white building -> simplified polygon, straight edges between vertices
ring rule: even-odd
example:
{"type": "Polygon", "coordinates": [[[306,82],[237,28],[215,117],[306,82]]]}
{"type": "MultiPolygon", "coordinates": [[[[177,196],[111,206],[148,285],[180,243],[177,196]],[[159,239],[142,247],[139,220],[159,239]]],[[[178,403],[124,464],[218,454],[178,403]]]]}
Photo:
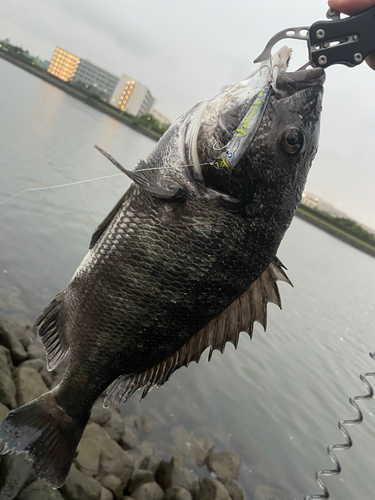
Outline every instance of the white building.
{"type": "Polygon", "coordinates": [[[150,112],[156,101],[152,96],[150,91],[147,87],[128,76],[123,74],[118,81],[111,98],[109,102],[113,106],[134,116],[140,117],[150,112]]]}
{"type": "Polygon", "coordinates": [[[72,79],[72,83],[77,83],[79,82],[85,86],[89,91],[97,94],[106,100],[110,99],[119,80],[119,78],[104,70],[98,67],[86,60],[80,59],[78,66],[72,79]]]}

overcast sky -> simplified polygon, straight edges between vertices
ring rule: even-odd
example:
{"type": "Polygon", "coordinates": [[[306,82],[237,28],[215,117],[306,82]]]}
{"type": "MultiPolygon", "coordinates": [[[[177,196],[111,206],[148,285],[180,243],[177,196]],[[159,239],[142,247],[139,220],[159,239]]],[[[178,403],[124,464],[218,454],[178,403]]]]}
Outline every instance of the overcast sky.
{"type": "MultiPolygon", "coordinates": [[[[327,5],[325,0],[191,0],[184,2],[177,0],[105,0],[13,0],[0,2],[0,38],[8,37],[12,43],[20,45],[34,54],[49,60],[57,45],[119,76],[124,72],[148,86],[157,100],[156,108],[174,120],[199,100],[216,92],[226,84],[240,80],[256,68],[252,61],[257,57],[273,34],[287,27],[309,25],[325,17],[327,5]]],[[[328,69],[322,120],[320,149],[311,171],[307,188],[350,216],[375,229],[375,73],[363,64],[357,68],[351,69],[341,66],[328,69]]],[[[292,42],[294,50],[294,70],[307,61],[307,52],[304,41],[292,42]]]]}

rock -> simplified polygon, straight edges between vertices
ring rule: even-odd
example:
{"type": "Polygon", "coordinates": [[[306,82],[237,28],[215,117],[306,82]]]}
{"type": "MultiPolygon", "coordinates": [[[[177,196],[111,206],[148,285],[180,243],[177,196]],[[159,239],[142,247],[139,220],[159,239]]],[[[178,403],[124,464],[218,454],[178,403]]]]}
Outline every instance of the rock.
{"type": "Polygon", "coordinates": [[[232,500],[228,492],[224,486],[218,481],[214,479],[210,478],[204,478],[199,480],[199,500],[232,500]]]}
{"type": "Polygon", "coordinates": [[[107,412],[111,415],[109,419],[103,426],[106,431],[107,431],[111,438],[118,442],[122,439],[125,433],[125,424],[123,419],[119,413],[112,408],[108,408],[107,412]]]}
{"type": "Polygon", "coordinates": [[[92,408],[89,423],[94,422],[102,426],[106,424],[110,419],[111,418],[111,414],[107,409],[103,407],[103,400],[104,399],[100,398],[94,404],[92,408]]]}
{"type": "MultiPolygon", "coordinates": [[[[0,404],[0,423],[5,419],[9,412],[10,411],[6,406],[1,403],[0,404]]],[[[3,450],[4,446],[1,442],[0,444],[0,454],[2,450],[3,450]]],[[[1,470],[1,455],[0,457],[0,472],[1,470]]]]}
{"type": "Polygon", "coordinates": [[[127,487],[127,489],[131,495],[135,490],[136,490],[143,484],[145,484],[149,482],[155,482],[154,473],[151,471],[139,469],[135,469],[133,473],[129,483],[127,487]]]}
{"type": "Polygon", "coordinates": [[[93,475],[97,475],[99,471],[99,462],[101,450],[101,442],[106,439],[110,439],[109,435],[106,432],[101,426],[95,423],[89,423],[85,429],[77,449],[77,454],[74,460],[76,466],[84,472],[93,475]]]}
{"type": "Polygon", "coordinates": [[[26,483],[36,478],[31,469],[31,464],[25,461],[22,455],[9,454],[4,456],[1,464],[0,475],[0,485],[2,485],[0,498],[5,500],[14,500],[26,483]]]}
{"type": "Polygon", "coordinates": [[[41,376],[44,382],[49,388],[52,386],[53,378],[52,372],[48,372],[45,360],[39,359],[30,359],[25,361],[19,366],[19,368],[24,367],[31,368],[37,371],[41,376]]]}
{"type": "Polygon", "coordinates": [[[41,359],[46,360],[46,357],[44,347],[42,342],[38,336],[27,348],[28,356],[31,359],[41,359]]]}
{"type": "Polygon", "coordinates": [[[132,495],[133,500],[162,500],[164,497],[164,493],[161,487],[155,482],[152,482],[141,485],[132,495]]]}
{"type": "Polygon", "coordinates": [[[141,456],[153,456],[154,454],[154,444],[150,442],[146,441],[143,441],[139,446],[139,450],[141,454],[141,456]]]}
{"type": "Polygon", "coordinates": [[[102,485],[95,479],[86,475],[77,469],[75,465],[73,464],[65,484],[61,489],[61,493],[66,500],[99,500],[102,492],[102,485]]]}
{"type": "Polygon", "coordinates": [[[155,474],[156,481],[160,484],[163,489],[165,490],[173,486],[179,486],[191,491],[196,491],[198,487],[198,477],[190,470],[185,467],[181,458],[174,455],[169,462],[162,461],[159,466],[155,474]]]}
{"type": "Polygon", "coordinates": [[[17,406],[16,397],[16,388],[15,383],[13,379],[12,372],[8,362],[10,358],[10,354],[9,350],[2,346],[0,346],[0,403],[1,403],[10,408],[13,409],[17,406]]]}
{"type": "Polygon", "coordinates": [[[210,438],[202,436],[192,434],[190,441],[190,456],[194,459],[198,466],[202,466],[205,462],[207,458],[212,451],[214,447],[214,442],[210,438]]]}
{"type": "Polygon", "coordinates": [[[238,482],[234,479],[228,479],[223,481],[223,483],[225,487],[229,493],[232,500],[246,500],[246,496],[245,492],[238,482]]]}
{"type": "Polygon", "coordinates": [[[35,399],[44,393],[48,392],[48,388],[44,382],[40,374],[35,370],[31,368],[25,367],[19,367],[16,371],[16,376],[17,400],[19,405],[23,405],[35,399]]]}
{"type": "Polygon", "coordinates": [[[10,411],[8,407],[1,403],[0,404],[0,423],[5,419],[9,412],[10,411]]]}
{"type": "Polygon", "coordinates": [[[104,487],[111,491],[115,498],[116,499],[121,499],[123,495],[123,485],[121,479],[114,475],[108,475],[103,478],[101,482],[104,487]]]}
{"type": "MultiPolygon", "coordinates": [[[[112,474],[120,478],[124,486],[128,483],[128,482],[134,469],[134,458],[120,447],[118,443],[111,439],[104,429],[101,429],[109,438],[102,438],[100,444],[100,456],[98,477],[101,478],[112,474]]],[[[89,424],[93,426],[98,424],[89,424]]]]}
{"type": "Polygon", "coordinates": [[[102,487],[102,491],[101,493],[100,500],[113,500],[114,497],[113,496],[112,492],[106,488],[102,487]]]}
{"type": "Polygon", "coordinates": [[[212,440],[206,437],[192,434],[189,434],[187,430],[183,426],[179,426],[172,431],[172,435],[174,439],[175,444],[179,451],[193,460],[198,466],[202,466],[213,449],[214,448],[214,444],[212,440]]]}
{"type": "Polygon", "coordinates": [[[152,430],[152,424],[150,420],[144,415],[138,415],[134,420],[134,424],[138,430],[139,430],[145,434],[151,434],[152,430]]]}
{"type": "Polygon", "coordinates": [[[192,500],[192,497],[189,491],[184,488],[180,487],[171,487],[166,490],[164,500],[192,500]]]}
{"type": "Polygon", "coordinates": [[[141,469],[148,470],[154,472],[156,471],[160,463],[160,459],[156,457],[152,456],[146,456],[139,461],[138,468],[141,469]]]}
{"type": "Polygon", "coordinates": [[[122,500],[135,500],[131,497],[126,495],[124,496],[123,496],[122,500]]]}
{"type": "Polygon", "coordinates": [[[228,451],[223,451],[221,452],[213,453],[209,455],[207,463],[210,471],[214,473],[217,477],[222,480],[231,479],[237,479],[239,472],[241,463],[239,457],[236,453],[228,451]]]}
{"type": "Polygon", "coordinates": [[[260,484],[256,487],[254,495],[254,500],[287,500],[289,497],[282,491],[263,484],[260,484]]]}
{"type": "Polygon", "coordinates": [[[138,439],[138,435],[135,429],[132,428],[124,424],[124,434],[120,440],[119,441],[120,446],[125,450],[128,450],[136,447],[137,445],[138,439]]]}
{"type": "Polygon", "coordinates": [[[5,320],[4,319],[0,320],[0,328],[6,331],[11,333],[22,345],[26,349],[31,342],[35,339],[36,335],[35,329],[33,324],[29,321],[23,319],[17,318],[13,318],[5,320]]]}
{"type": "Polygon", "coordinates": [[[136,414],[132,414],[124,416],[124,420],[125,424],[131,427],[132,427],[136,426],[135,421],[138,415],[136,414]]]}
{"type": "Polygon", "coordinates": [[[190,456],[194,459],[198,466],[202,466],[206,462],[207,458],[214,448],[214,444],[212,440],[208,437],[192,435],[191,442],[190,440],[191,445],[190,450],[190,456]]]}
{"type": "Polygon", "coordinates": [[[100,442],[95,440],[87,439],[82,438],[78,446],[77,450],[77,454],[74,460],[74,462],[79,470],[89,475],[94,476],[98,475],[99,467],[99,460],[101,448],[100,442]]]}
{"type": "Polygon", "coordinates": [[[0,321],[0,345],[4,346],[10,351],[13,363],[17,365],[28,358],[28,355],[24,347],[18,339],[12,332],[10,328],[6,326],[6,321],[0,321]]]}
{"type": "Polygon", "coordinates": [[[86,439],[94,441],[97,440],[101,442],[102,440],[111,439],[107,432],[98,424],[93,422],[87,425],[82,436],[82,439],[86,439]]]}
{"type": "Polygon", "coordinates": [[[55,490],[49,485],[45,481],[38,479],[26,487],[19,496],[17,500],[64,500],[63,497],[59,491],[55,490]]]}
{"type": "Polygon", "coordinates": [[[142,432],[146,434],[148,434],[152,433],[152,426],[151,422],[146,416],[142,415],[138,415],[134,420],[135,426],[142,432]]]}

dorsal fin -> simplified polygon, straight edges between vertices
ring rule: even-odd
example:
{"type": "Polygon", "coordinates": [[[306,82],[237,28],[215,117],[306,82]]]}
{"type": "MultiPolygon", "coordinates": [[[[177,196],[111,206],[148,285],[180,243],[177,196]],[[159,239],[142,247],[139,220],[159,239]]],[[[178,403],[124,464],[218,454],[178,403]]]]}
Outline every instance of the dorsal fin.
{"type": "Polygon", "coordinates": [[[63,360],[69,349],[69,345],[66,337],[59,328],[58,321],[62,296],[63,292],[60,292],[55,298],[36,320],[35,326],[39,327],[39,335],[44,345],[46,353],[48,370],[51,371],[63,360]]]}
{"type": "Polygon", "coordinates": [[[164,186],[160,183],[160,177],[158,174],[158,169],[148,168],[146,162],[142,161],[139,163],[136,170],[130,171],[121,166],[112,156],[96,145],[95,148],[99,151],[115,165],[120,170],[143,189],[153,195],[164,201],[183,201],[186,197],[186,191],[181,187],[171,188],[164,186]]]}
{"type": "Polygon", "coordinates": [[[259,321],[266,330],[267,313],[266,308],[268,302],[275,303],[281,310],[281,302],[278,287],[276,281],[284,281],[293,286],[283,270],[284,265],[276,258],[263,273],[244,294],[234,301],[231,305],[196,334],[167,360],[137,375],[123,375],[116,379],[108,391],[104,403],[106,407],[112,402],[119,404],[126,401],[134,392],[143,387],[142,398],[146,396],[149,390],[154,386],[159,387],[167,381],[174,371],[183,366],[188,366],[190,362],[194,361],[198,363],[203,352],[206,348],[210,346],[209,361],[214,350],[219,350],[223,353],[227,342],[231,342],[237,349],[240,332],[245,331],[252,337],[254,321],[259,321]]]}

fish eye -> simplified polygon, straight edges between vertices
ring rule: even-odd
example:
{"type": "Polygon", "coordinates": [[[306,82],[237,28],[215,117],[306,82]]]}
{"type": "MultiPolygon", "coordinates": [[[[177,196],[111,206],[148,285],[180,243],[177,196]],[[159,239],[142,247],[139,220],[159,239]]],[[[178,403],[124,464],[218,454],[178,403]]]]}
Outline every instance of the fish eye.
{"type": "Polygon", "coordinates": [[[291,155],[295,155],[301,151],[305,141],[304,138],[304,134],[302,130],[298,127],[293,126],[289,126],[284,129],[281,138],[281,146],[285,152],[291,155]]]}

